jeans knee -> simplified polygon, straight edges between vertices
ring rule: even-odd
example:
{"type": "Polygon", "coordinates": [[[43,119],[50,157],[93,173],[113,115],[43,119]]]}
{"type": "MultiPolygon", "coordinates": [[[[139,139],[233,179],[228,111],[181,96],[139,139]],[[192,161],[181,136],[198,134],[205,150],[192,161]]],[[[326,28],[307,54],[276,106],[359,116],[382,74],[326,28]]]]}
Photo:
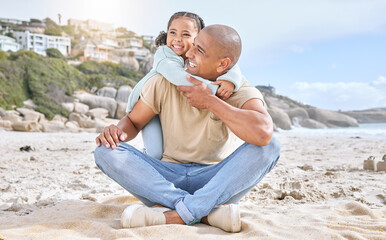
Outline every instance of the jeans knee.
{"type": "Polygon", "coordinates": [[[271,139],[270,144],[269,142],[268,146],[271,150],[273,152],[279,155],[280,155],[281,148],[281,144],[279,140],[274,136],[271,139]]]}
{"type": "Polygon", "coordinates": [[[106,155],[112,150],[111,148],[107,148],[103,145],[99,146],[101,147],[96,147],[96,149],[94,151],[94,159],[96,164],[100,169],[101,163],[102,165],[105,158],[106,160],[106,155]]]}

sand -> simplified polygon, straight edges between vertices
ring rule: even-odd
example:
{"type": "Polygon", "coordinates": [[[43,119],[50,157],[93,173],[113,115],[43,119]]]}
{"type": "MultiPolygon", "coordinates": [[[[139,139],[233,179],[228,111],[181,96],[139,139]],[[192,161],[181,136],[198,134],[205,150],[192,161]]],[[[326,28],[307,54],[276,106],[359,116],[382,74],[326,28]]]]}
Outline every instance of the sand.
{"type": "MultiPolygon", "coordinates": [[[[234,234],[226,233],[219,229],[199,223],[194,226],[170,225],[131,229],[121,229],[119,223],[120,214],[127,205],[139,202],[100,171],[95,165],[92,153],[95,147],[94,140],[97,134],[87,133],[24,133],[0,130],[0,239],[242,239],[386,239],[386,173],[363,170],[363,160],[372,155],[378,160],[386,153],[386,139],[361,139],[345,137],[297,136],[277,134],[282,144],[282,155],[276,167],[241,202],[242,232],[234,234]],[[28,144],[33,151],[23,152],[18,149],[28,144]]],[[[141,137],[129,142],[138,148],[142,147],[141,137]]]]}

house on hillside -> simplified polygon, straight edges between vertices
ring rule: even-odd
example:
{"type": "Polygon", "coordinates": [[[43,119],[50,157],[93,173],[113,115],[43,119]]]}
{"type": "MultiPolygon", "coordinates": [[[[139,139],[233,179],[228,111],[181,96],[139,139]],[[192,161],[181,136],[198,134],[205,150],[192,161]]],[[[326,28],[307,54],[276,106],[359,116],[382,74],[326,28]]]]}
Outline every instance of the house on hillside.
{"type": "Polygon", "coordinates": [[[122,57],[126,57],[133,53],[136,59],[139,60],[143,60],[146,56],[150,54],[149,50],[143,47],[143,43],[142,39],[134,37],[131,37],[127,38],[117,38],[117,43],[118,41],[119,48],[115,50],[116,55],[122,57]]]}
{"type": "Polygon", "coordinates": [[[0,35],[0,50],[5,51],[3,52],[11,51],[15,52],[19,50],[21,48],[20,44],[17,43],[15,39],[5,36],[0,35]]]}
{"type": "Polygon", "coordinates": [[[59,50],[64,56],[69,56],[71,52],[71,40],[69,37],[53,36],[45,35],[43,34],[31,33],[28,31],[23,32],[13,32],[17,42],[21,45],[22,48],[26,50],[33,51],[41,55],[46,56],[46,49],[51,48],[55,48],[59,50]]]}
{"type": "Polygon", "coordinates": [[[102,41],[90,40],[84,40],[74,46],[72,50],[71,55],[75,57],[78,56],[80,61],[83,61],[92,60],[100,62],[105,61],[111,61],[110,57],[110,53],[114,48],[108,45],[103,43],[102,41]]]}

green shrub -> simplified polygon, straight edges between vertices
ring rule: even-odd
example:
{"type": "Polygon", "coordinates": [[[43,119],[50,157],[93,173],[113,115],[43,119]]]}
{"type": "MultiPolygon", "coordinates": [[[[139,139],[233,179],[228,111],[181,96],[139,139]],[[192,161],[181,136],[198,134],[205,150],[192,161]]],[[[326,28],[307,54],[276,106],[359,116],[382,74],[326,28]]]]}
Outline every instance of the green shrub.
{"type": "Polygon", "coordinates": [[[63,59],[65,59],[65,57],[63,55],[58,49],[54,48],[48,48],[47,50],[46,48],[46,53],[48,57],[63,59]]]}

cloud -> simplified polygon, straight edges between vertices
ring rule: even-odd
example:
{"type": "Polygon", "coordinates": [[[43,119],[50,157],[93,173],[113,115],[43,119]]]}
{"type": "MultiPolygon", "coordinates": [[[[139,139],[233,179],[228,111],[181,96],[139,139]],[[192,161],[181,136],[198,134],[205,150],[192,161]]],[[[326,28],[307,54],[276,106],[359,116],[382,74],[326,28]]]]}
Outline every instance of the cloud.
{"type": "Polygon", "coordinates": [[[249,53],[243,52],[247,55],[258,55],[263,58],[270,54],[277,55],[278,53],[285,54],[289,52],[294,52],[293,46],[296,46],[295,52],[305,46],[318,42],[350,36],[363,34],[384,32],[386,24],[386,2],[382,0],[375,0],[361,1],[357,0],[347,1],[328,0],[322,1],[297,0],[291,1],[280,1],[275,0],[266,2],[258,1],[251,3],[247,3],[252,5],[248,8],[241,1],[239,7],[244,10],[242,16],[236,20],[232,19],[233,23],[239,31],[244,43],[245,49],[249,49],[249,53]],[[252,30],[249,24],[245,24],[252,15],[254,28],[252,30]]]}
{"type": "Polygon", "coordinates": [[[290,86],[288,93],[281,92],[281,94],[286,95],[301,102],[314,106],[327,109],[336,110],[355,110],[380,107],[386,107],[386,97],[385,93],[386,87],[386,77],[381,76],[377,79],[369,83],[363,82],[310,82],[296,82],[290,86]]]}

